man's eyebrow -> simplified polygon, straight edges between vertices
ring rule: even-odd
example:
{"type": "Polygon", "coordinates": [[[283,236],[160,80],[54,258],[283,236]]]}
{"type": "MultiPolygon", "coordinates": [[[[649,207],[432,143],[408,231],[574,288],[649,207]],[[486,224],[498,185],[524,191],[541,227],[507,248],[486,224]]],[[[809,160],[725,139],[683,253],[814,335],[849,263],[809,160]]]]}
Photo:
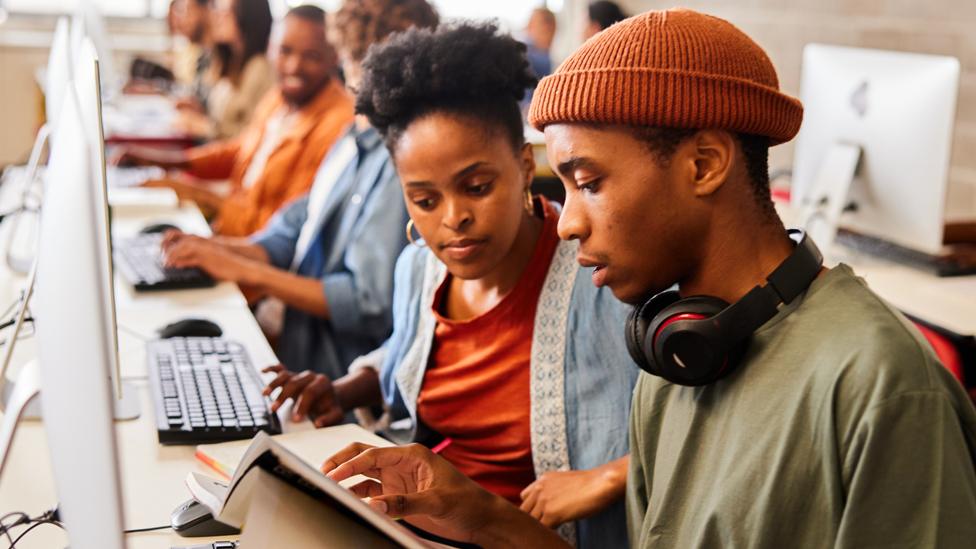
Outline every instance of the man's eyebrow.
{"type": "Polygon", "coordinates": [[[596,163],[591,159],[584,157],[573,157],[558,164],[557,168],[557,172],[564,177],[570,178],[576,169],[580,168],[595,167],[596,163]]]}

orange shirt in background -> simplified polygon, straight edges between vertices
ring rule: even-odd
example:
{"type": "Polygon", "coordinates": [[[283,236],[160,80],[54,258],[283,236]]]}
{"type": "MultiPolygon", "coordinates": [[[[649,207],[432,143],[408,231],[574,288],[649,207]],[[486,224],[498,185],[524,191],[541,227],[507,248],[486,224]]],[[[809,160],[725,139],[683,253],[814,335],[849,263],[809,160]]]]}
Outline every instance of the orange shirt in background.
{"type": "Polygon", "coordinates": [[[433,308],[437,323],[431,355],[417,403],[418,416],[425,425],[452,441],[439,453],[462,472],[488,490],[518,505],[521,501],[520,492],[535,479],[531,448],[530,417],[530,358],[536,307],[558,240],[556,229],[558,215],[544,199],[545,221],[530,262],[513,290],[493,308],[480,316],[462,322],[444,318],[440,313],[451,275],[436,292],[433,308]]]}
{"type": "Polygon", "coordinates": [[[262,173],[248,189],[243,186],[244,176],[260,145],[268,121],[285,102],[277,88],[271,91],[261,100],[250,123],[238,138],[208,144],[191,150],[189,173],[207,179],[230,179],[231,193],[225,200],[213,224],[215,233],[227,236],[247,236],[261,229],[275,212],[284,205],[308,192],[318,169],[329,149],[353,121],[353,100],[337,78],[332,78],[315,97],[298,112],[297,118],[268,157],[262,173]]]}

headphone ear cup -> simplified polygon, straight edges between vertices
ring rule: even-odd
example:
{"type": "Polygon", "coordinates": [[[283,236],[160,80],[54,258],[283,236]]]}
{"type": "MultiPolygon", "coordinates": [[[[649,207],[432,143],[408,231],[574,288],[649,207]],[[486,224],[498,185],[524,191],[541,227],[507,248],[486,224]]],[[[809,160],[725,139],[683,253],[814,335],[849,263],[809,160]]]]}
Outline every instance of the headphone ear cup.
{"type": "Polygon", "coordinates": [[[672,382],[684,385],[702,385],[715,380],[724,372],[731,358],[722,341],[714,338],[708,330],[696,330],[693,326],[677,324],[683,321],[702,321],[713,317],[729,306],[724,300],[707,296],[692,296],[673,303],[662,309],[650,322],[647,328],[645,345],[650,351],[658,375],[672,382]]]}
{"type": "Polygon", "coordinates": [[[641,369],[655,375],[659,375],[654,368],[653,348],[645,343],[647,339],[648,328],[652,320],[662,308],[666,307],[679,300],[680,296],[674,291],[665,291],[655,296],[634,308],[628,317],[625,329],[625,338],[628,351],[632,359],[641,369]]]}

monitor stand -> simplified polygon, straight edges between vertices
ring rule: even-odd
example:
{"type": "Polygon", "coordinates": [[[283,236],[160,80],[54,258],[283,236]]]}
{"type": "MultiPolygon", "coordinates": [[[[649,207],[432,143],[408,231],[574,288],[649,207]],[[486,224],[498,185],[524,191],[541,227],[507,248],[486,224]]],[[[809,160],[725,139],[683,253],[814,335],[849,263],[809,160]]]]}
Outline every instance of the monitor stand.
{"type": "MultiPolygon", "coordinates": [[[[6,404],[0,429],[0,479],[2,474],[13,440],[19,421],[30,406],[36,406],[39,401],[35,398],[40,390],[40,379],[39,366],[36,361],[30,361],[21,370],[18,381],[11,391],[10,399],[5,399],[6,404]]],[[[9,383],[5,388],[9,387],[9,383]]]]}
{"type": "MultiPolygon", "coordinates": [[[[135,385],[127,381],[122,382],[122,398],[113,398],[113,413],[115,421],[123,421],[137,419],[141,414],[140,400],[137,393],[138,389],[135,385]]],[[[12,406],[16,406],[15,398],[17,389],[20,385],[20,381],[29,365],[25,365],[19,373],[16,380],[7,379],[3,380],[3,387],[0,393],[0,408],[6,418],[12,406]]],[[[25,420],[42,420],[40,399],[35,399],[25,405],[19,416],[25,420]]]]}
{"type": "MultiPolygon", "coordinates": [[[[37,262],[35,261],[30,270],[26,287],[23,294],[8,341],[0,358],[0,408],[6,417],[12,406],[18,406],[16,401],[17,387],[23,387],[23,385],[7,378],[6,372],[11,363],[20,332],[26,319],[28,307],[35,288],[37,272],[37,262]]],[[[118,387],[121,397],[113,400],[114,420],[128,420],[138,418],[141,412],[139,400],[136,387],[130,383],[123,381],[118,387]]],[[[23,403],[17,414],[25,419],[41,419],[40,399],[23,403]]],[[[31,368],[37,369],[32,360],[22,368],[17,380],[24,376],[26,371],[30,376],[31,368]]],[[[114,376],[122,376],[117,369],[112,373],[114,381],[114,376]]]]}
{"type": "Polygon", "coordinates": [[[857,145],[839,142],[832,145],[826,154],[811,188],[801,201],[800,224],[821,250],[829,250],[836,237],[841,215],[849,206],[849,195],[861,155],[861,148],[857,145]]]}

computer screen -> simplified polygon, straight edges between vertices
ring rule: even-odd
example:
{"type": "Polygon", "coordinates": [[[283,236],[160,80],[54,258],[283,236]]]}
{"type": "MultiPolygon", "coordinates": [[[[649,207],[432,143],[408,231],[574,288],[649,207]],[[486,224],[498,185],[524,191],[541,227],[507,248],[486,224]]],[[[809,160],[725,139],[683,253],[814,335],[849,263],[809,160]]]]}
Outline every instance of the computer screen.
{"type": "Polygon", "coordinates": [[[121,380],[118,352],[116,313],[114,293],[114,275],[112,267],[111,233],[107,195],[106,165],[101,107],[100,82],[100,62],[93,43],[84,37],[76,55],[76,61],[74,69],[76,90],[79,103],[80,115],[87,141],[93,167],[92,190],[94,198],[94,217],[98,234],[102,235],[100,242],[100,261],[105,267],[105,273],[100,282],[109,301],[111,328],[108,332],[111,338],[112,357],[111,370],[115,384],[116,395],[121,399],[123,390],[121,380]]]}
{"type": "Polygon", "coordinates": [[[66,94],[59,122],[53,134],[50,160],[45,175],[45,198],[41,215],[37,289],[33,301],[41,379],[41,404],[61,513],[72,547],[122,549],[123,511],[113,415],[111,376],[113,330],[111,298],[103,281],[107,275],[103,249],[104,235],[97,220],[99,208],[94,181],[97,175],[73,85],[66,94]]]}
{"type": "Polygon", "coordinates": [[[45,115],[49,129],[57,122],[59,108],[63,105],[64,94],[71,76],[71,59],[69,22],[67,18],[61,17],[57,22],[54,33],[45,74],[45,115]]]}
{"type": "Polygon", "coordinates": [[[801,90],[805,113],[796,144],[791,195],[794,205],[804,208],[824,191],[818,188],[818,176],[835,144],[850,144],[860,148],[860,162],[848,194],[851,208],[840,217],[841,226],[909,248],[932,254],[940,253],[943,243],[944,213],[960,67],[958,60],[950,57],[811,44],[804,49],[801,90]]]}

